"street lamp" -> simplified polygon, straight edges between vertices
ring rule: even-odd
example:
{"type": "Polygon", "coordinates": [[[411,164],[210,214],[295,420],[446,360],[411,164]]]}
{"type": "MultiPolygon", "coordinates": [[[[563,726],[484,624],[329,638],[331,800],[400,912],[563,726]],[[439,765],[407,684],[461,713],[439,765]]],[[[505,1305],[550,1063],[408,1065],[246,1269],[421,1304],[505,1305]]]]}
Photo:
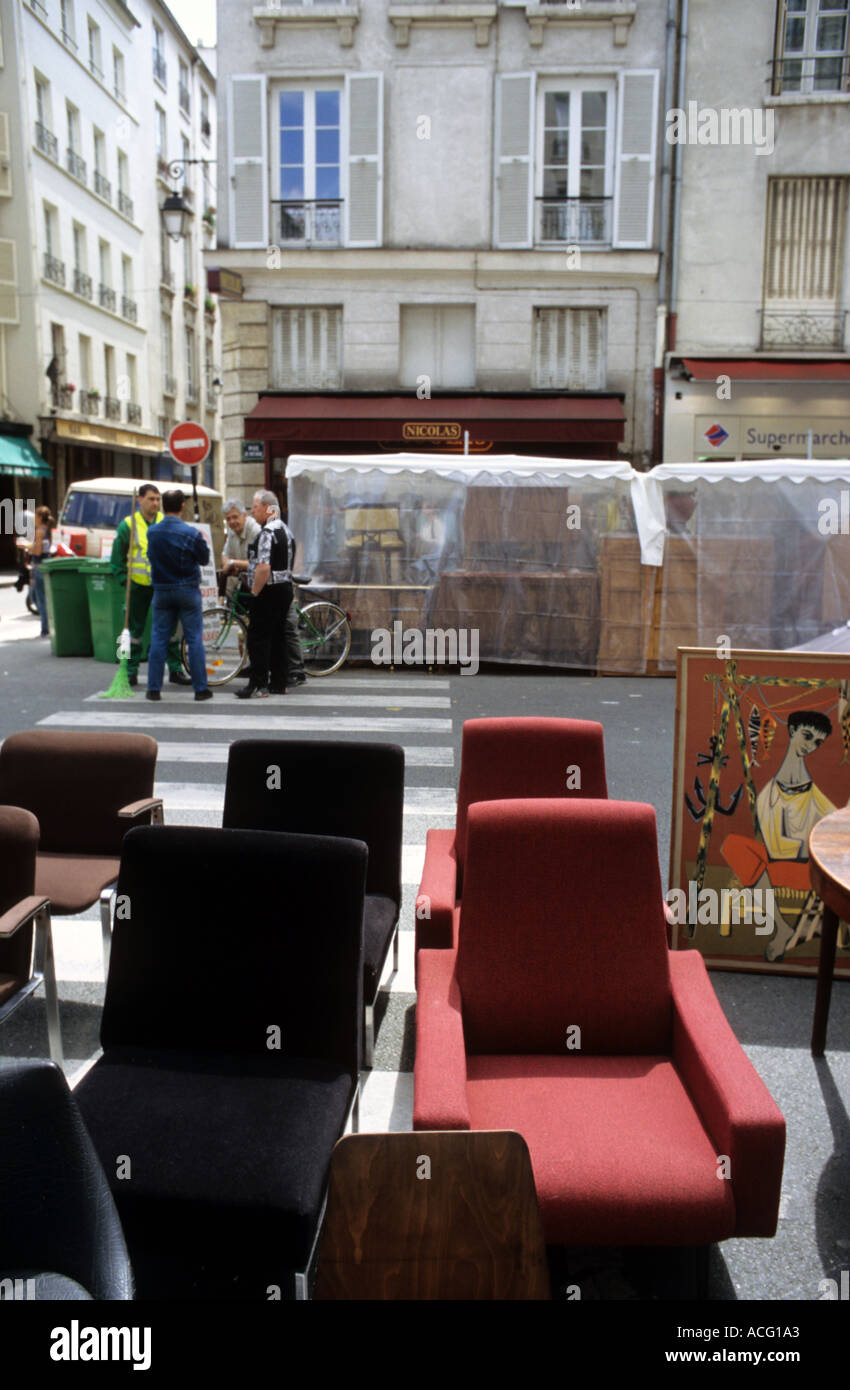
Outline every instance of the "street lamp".
{"type": "MultiPolygon", "coordinates": [[[[186,237],[190,230],[192,210],[176,187],[166,198],[160,210],[166,233],[175,243],[186,237]]],[[[168,176],[176,185],[184,179],[187,165],[200,165],[205,166],[215,164],[216,160],[186,158],[178,161],[172,161],[168,166],[168,176]]]]}

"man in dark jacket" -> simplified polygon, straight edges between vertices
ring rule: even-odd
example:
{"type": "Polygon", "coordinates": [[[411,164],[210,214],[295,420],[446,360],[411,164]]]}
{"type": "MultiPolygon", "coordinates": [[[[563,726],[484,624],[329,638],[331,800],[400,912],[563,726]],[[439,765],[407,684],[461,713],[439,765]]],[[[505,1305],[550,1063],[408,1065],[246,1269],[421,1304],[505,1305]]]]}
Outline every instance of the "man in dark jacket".
{"type": "Polygon", "coordinates": [[[164,520],[149,527],[147,543],[154,592],[152,637],[148,661],[147,700],[160,700],[167,645],[177,620],[181,621],[188,649],[190,670],[196,701],[212,699],[207,679],[205,654],[202,635],[202,604],[200,590],[200,565],[209,563],[209,548],[201,532],[179,519],[186,498],[180,490],[165,492],[162,501],[164,520]]]}

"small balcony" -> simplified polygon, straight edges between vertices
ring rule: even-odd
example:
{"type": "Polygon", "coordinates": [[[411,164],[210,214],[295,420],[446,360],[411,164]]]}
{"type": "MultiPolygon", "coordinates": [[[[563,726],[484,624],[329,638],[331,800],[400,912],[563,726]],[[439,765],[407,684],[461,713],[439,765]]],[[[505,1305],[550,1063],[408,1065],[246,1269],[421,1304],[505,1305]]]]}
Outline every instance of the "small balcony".
{"type": "Polygon", "coordinates": [[[131,424],[141,425],[142,421],[142,407],[136,403],[128,401],[126,404],[126,410],[127,422],[131,424]]]}
{"type": "Polygon", "coordinates": [[[185,393],[187,403],[196,404],[199,400],[199,388],[197,383],[191,380],[187,380],[185,393]]]}
{"type": "Polygon", "coordinates": [[[178,100],[181,111],[188,116],[190,113],[190,92],[188,88],[181,83],[178,88],[178,100]]]}
{"type": "Polygon", "coordinates": [[[272,222],[278,242],[295,241],[308,244],[337,245],[341,244],[343,200],[274,200],[272,222]]]}
{"type": "Polygon", "coordinates": [[[73,400],[75,387],[65,384],[53,386],[51,394],[53,403],[56,407],[67,410],[73,409],[73,400]]]}
{"type": "Polygon", "coordinates": [[[166,61],[158,50],[154,48],[153,53],[153,75],[164,87],[166,83],[167,69],[166,61]]]}
{"type": "Polygon", "coordinates": [[[67,170],[72,176],[83,184],[87,183],[87,169],[85,160],[73,149],[68,148],[66,152],[66,166],[67,170]]]}
{"type": "Polygon", "coordinates": [[[157,164],[156,168],[157,176],[162,182],[170,186],[169,179],[169,161],[160,154],[157,154],[157,164]]]}
{"type": "Polygon", "coordinates": [[[560,198],[538,197],[535,201],[535,243],[585,244],[590,243],[605,244],[611,242],[611,211],[613,200],[609,198],[560,198]]]}
{"type": "Polygon", "coordinates": [[[121,400],[115,397],[108,395],[104,398],[104,411],[106,418],[111,420],[120,421],[121,417],[121,400]]]}
{"type": "Polygon", "coordinates": [[[80,270],[74,269],[73,284],[74,293],[83,298],[91,301],[93,297],[93,286],[91,276],[80,270]]]}
{"type": "Polygon", "coordinates": [[[123,191],[119,189],[117,197],[117,205],[119,212],[129,219],[133,221],[134,213],[134,206],[132,198],[123,191]]]}
{"type": "Polygon", "coordinates": [[[59,286],[64,287],[66,278],[65,273],[65,266],[64,262],[47,253],[44,257],[44,267],[43,272],[44,278],[59,286]]]}
{"type": "Polygon", "coordinates": [[[127,320],[133,323],[137,323],[137,305],[136,301],[126,295],[122,295],[121,302],[121,314],[127,320]]]}
{"type": "Polygon", "coordinates": [[[162,380],[162,392],[164,396],[174,398],[177,394],[178,384],[176,376],[171,373],[164,373],[162,380]]]}
{"type": "Polygon", "coordinates": [[[114,313],[116,312],[117,297],[115,289],[100,283],[98,291],[98,302],[100,307],[108,310],[114,313]]]}
{"type": "Polygon", "coordinates": [[[819,350],[844,351],[846,311],[807,309],[792,310],[762,310],[760,350],[819,350]]]}
{"type": "Polygon", "coordinates": [[[110,181],[98,171],[94,172],[94,189],[95,193],[106,201],[111,203],[112,199],[110,181]]]}
{"type": "Polygon", "coordinates": [[[100,395],[99,391],[90,391],[81,389],[79,393],[79,409],[81,413],[89,416],[100,415],[100,395]]]}
{"type": "Polygon", "coordinates": [[[39,151],[55,162],[58,162],[58,140],[49,129],[40,122],[35,122],[36,145],[39,151]]]}
{"type": "Polygon", "coordinates": [[[773,96],[789,93],[808,94],[826,92],[850,92],[850,55],[835,54],[827,56],[799,57],[787,57],[771,60],[771,92],[773,96]]]}

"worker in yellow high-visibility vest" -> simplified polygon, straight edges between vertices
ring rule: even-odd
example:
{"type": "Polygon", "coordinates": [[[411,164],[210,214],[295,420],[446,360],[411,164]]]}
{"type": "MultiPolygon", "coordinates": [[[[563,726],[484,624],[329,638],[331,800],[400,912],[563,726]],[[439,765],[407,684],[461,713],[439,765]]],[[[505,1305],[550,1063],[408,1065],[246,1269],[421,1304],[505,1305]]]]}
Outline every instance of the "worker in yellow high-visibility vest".
{"type": "MultiPolygon", "coordinates": [[[[113,544],[110,560],[111,569],[123,586],[126,582],[128,562],[130,570],[129,630],[131,637],[131,652],[127,668],[130,686],[137,686],[143,636],[154,593],[147,549],[147,528],[163,519],[160,491],[154,483],[144,483],[138,489],[138,507],[134,519],[129,516],[119,524],[113,544]]],[[[166,659],[171,684],[190,685],[191,681],[183,666],[179,644],[173,636],[167,647],[166,659]]]]}

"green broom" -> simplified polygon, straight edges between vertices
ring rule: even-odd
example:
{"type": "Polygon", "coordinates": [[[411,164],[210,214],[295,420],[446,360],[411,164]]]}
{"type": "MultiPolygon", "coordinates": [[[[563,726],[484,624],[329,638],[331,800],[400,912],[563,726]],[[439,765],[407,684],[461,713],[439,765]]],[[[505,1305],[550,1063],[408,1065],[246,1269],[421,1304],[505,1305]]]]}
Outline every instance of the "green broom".
{"type": "Polygon", "coordinates": [[[127,558],[127,573],[125,599],[124,627],[118,640],[117,649],[119,664],[116,674],[108,690],[101,694],[101,698],[123,699],[134,698],[134,693],[129,684],[127,669],[127,663],[131,653],[131,637],[129,629],[129,617],[131,570],[131,562],[135,538],[136,491],[134,487],[132,502],[130,540],[127,558]]]}

